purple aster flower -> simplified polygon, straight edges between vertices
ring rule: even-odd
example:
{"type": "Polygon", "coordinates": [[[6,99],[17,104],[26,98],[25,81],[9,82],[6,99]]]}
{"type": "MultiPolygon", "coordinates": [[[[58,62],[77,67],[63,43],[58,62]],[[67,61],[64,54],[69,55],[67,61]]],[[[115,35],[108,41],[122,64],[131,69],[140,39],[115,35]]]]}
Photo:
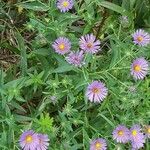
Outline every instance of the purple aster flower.
{"type": "Polygon", "coordinates": [[[145,142],[145,138],[143,133],[141,131],[141,127],[138,125],[134,125],[130,130],[130,137],[132,148],[133,149],[137,150],[143,147],[145,142]]]}
{"type": "Polygon", "coordinates": [[[88,34],[86,35],[81,37],[79,43],[81,49],[88,53],[92,53],[93,54],[99,51],[100,49],[100,41],[95,39],[97,38],[92,34],[88,34]]]}
{"type": "Polygon", "coordinates": [[[145,126],[145,131],[144,129],[145,133],[146,138],[150,138],[150,125],[146,125],[148,126],[145,126]]]}
{"type": "Polygon", "coordinates": [[[57,2],[57,6],[60,11],[62,12],[66,12],[70,10],[71,8],[72,10],[73,4],[74,6],[73,0],[58,0],[57,2]]]}
{"type": "Polygon", "coordinates": [[[73,65],[77,67],[81,67],[83,63],[83,59],[84,55],[83,56],[83,51],[78,52],[80,51],[76,52],[71,52],[66,58],[66,59],[68,63],[73,65]]]}
{"type": "Polygon", "coordinates": [[[69,41],[70,40],[64,37],[58,37],[60,38],[56,39],[52,45],[52,46],[58,54],[64,55],[65,54],[69,52],[71,47],[71,42],[69,41]]]}
{"type": "Polygon", "coordinates": [[[38,141],[39,141],[36,133],[32,130],[28,130],[28,131],[23,132],[19,140],[20,145],[23,150],[36,150],[37,144],[38,146],[38,141]]]}
{"type": "Polygon", "coordinates": [[[96,139],[92,141],[91,140],[90,146],[90,150],[107,150],[107,147],[106,140],[101,138],[97,138],[99,139],[96,139]]]}
{"type": "Polygon", "coordinates": [[[148,61],[141,57],[142,58],[138,58],[134,60],[131,66],[131,75],[136,79],[144,79],[145,75],[146,76],[148,72],[148,68],[149,66],[148,61]]]}
{"type": "Polygon", "coordinates": [[[122,125],[118,125],[114,131],[113,132],[113,139],[114,139],[119,143],[127,143],[129,140],[129,129],[126,127],[122,125]]]}
{"type": "Polygon", "coordinates": [[[106,88],[104,83],[97,81],[95,81],[91,83],[87,88],[86,95],[88,99],[92,102],[99,102],[103,101],[103,99],[107,96],[108,92],[108,89],[106,88]]]}
{"type": "Polygon", "coordinates": [[[37,145],[37,149],[35,150],[47,150],[49,145],[49,140],[48,135],[42,134],[38,134],[39,144],[37,145]]]}
{"type": "Polygon", "coordinates": [[[145,46],[149,44],[150,42],[150,37],[149,33],[148,33],[141,29],[138,30],[132,34],[133,40],[134,43],[140,46],[145,46]]]}
{"type": "Polygon", "coordinates": [[[141,141],[135,142],[131,142],[132,150],[137,150],[143,147],[144,145],[143,140],[141,141]]]}

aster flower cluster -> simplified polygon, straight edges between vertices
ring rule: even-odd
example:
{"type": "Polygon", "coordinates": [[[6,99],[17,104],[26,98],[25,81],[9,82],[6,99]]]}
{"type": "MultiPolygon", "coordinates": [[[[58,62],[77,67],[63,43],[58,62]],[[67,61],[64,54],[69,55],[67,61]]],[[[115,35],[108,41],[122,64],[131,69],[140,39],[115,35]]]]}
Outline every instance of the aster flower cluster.
{"type": "MultiPolygon", "coordinates": [[[[140,79],[144,79],[148,73],[149,67],[149,63],[145,58],[141,57],[137,58],[136,58],[131,65],[131,75],[132,75],[134,79],[138,80],[140,79]]],[[[146,45],[150,44],[150,34],[141,29],[140,29],[136,31],[132,34],[134,44],[141,46],[148,46],[146,45]]]]}
{"type": "Polygon", "coordinates": [[[150,138],[150,127],[149,125],[145,126],[145,130],[143,134],[141,127],[139,126],[141,125],[133,125],[129,130],[126,126],[122,125],[118,125],[114,130],[112,134],[113,138],[117,143],[121,143],[125,144],[126,143],[131,142],[132,150],[137,150],[143,147],[144,147],[145,140],[146,138],[150,138]]]}
{"type": "Polygon", "coordinates": [[[48,135],[39,133],[36,133],[32,130],[28,130],[24,132],[23,132],[21,136],[20,137],[19,142],[22,149],[23,150],[47,150],[49,145],[49,140],[48,135]]]}
{"type": "MultiPolygon", "coordinates": [[[[69,38],[63,36],[59,37],[52,43],[52,47],[55,52],[60,55],[65,57],[65,60],[71,65],[78,67],[82,67],[85,63],[84,61],[86,54],[95,54],[101,51],[101,41],[97,39],[95,35],[91,33],[84,35],[80,36],[78,47],[80,48],[75,51],[72,50],[72,44],[69,38]]],[[[130,129],[123,125],[118,125],[112,133],[113,140],[119,143],[125,144],[130,142],[131,144],[132,150],[137,150],[144,147],[145,141],[146,139],[150,139],[150,125],[146,125],[143,130],[140,125],[133,125],[130,129]]],[[[19,140],[19,144],[22,150],[48,150],[50,140],[47,134],[36,133],[35,131],[31,130],[27,130],[22,133],[19,140]]],[[[102,81],[98,80],[93,80],[95,81],[90,82],[86,88],[85,95],[87,99],[91,102],[96,103],[101,103],[107,98],[108,94],[108,89],[106,84],[102,81]]],[[[136,80],[142,80],[148,75],[149,67],[149,62],[145,58],[140,56],[133,61],[130,67],[130,73],[132,77],[136,80]]],[[[137,46],[144,47],[150,44],[150,34],[145,31],[141,29],[138,29],[131,35],[133,39],[133,43],[137,46]]],[[[69,11],[73,8],[75,0],[57,0],[56,5],[60,12],[64,13],[69,11]]],[[[107,141],[103,138],[98,138],[90,141],[90,150],[107,150],[107,141]]],[[[122,16],[120,19],[121,24],[128,26],[129,22],[129,18],[126,16],[122,16]]],[[[55,103],[57,99],[55,96],[51,96],[50,98],[53,103],[55,103]]],[[[133,86],[128,90],[135,92],[136,90],[133,86]]],[[[74,119],[71,115],[70,119],[68,116],[69,121],[67,123],[74,119]]],[[[84,12],[84,10],[80,12],[84,12]]],[[[89,13],[85,13],[86,15],[89,13]]],[[[102,21],[102,23],[106,23],[102,21]]]]}
{"type": "MultiPolygon", "coordinates": [[[[81,67],[84,63],[84,55],[87,53],[94,54],[100,51],[101,51],[100,44],[102,43],[92,34],[86,34],[88,35],[81,36],[79,40],[79,46],[80,50],[76,51],[71,51],[71,42],[68,38],[64,37],[60,37],[53,42],[52,46],[56,53],[57,53],[66,57],[65,58],[68,63],[77,67],[81,67]]],[[[129,130],[126,126],[122,125],[118,125],[112,134],[114,139],[117,143],[121,143],[125,144],[126,143],[131,142],[132,150],[137,150],[143,147],[144,147],[145,140],[146,138],[150,138],[150,126],[146,126],[145,129],[145,135],[142,131],[140,126],[138,125],[133,125],[129,130]]],[[[108,94],[108,90],[105,84],[101,81],[99,81],[95,80],[87,86],[86,92],[85,95],[88,99],[90,102],[99,103],[103,101],[107,96],[108,94]]],[[[140,57],[133,60],[130,70],[132,76],[136,80],[144,79],[148,73],[149,67],[149,63],[144,57],[140,57]]],[[[147,46],[150,42],[150,36],[148,33],[141,29],[138,30],[132,34],[133,39],[133,43],[140,46],[147,46]]],[[[105,150],[107,149],[107,145],[106,140],[102,138],[97,138],[99,139],[94,139],[90,144],[90,150],[105,150]]],[[[66,12],[73,8],[73,0],[58,0],[57,5],[58,9],[62,12],[66,12]]],[[[122,16],[120,19],[123,25],[124,23],[128,24],[129,22],[127,16],[122,16]]]]}
{"type": "MultiPolygon", "coordinates": [[[[100,49],[100,41],[95,39],[97,38],[93,34],[89,34],[80,37],[79,44],[81,51],[72,52],[70,49],[71,49],[71,44],[70,40],[64,37],[60,37],[53,42],[52,46],[56,53],[63,55],[69,53],[66,57],[66,60],[68,63],[77,67],[81,67],[84,63],[83,58],[84,60],[84,53],[89,53],[93,54],[98,52],[100,49]]],[[[103,101],[106,97],[108,93],[108,89],[104,86],[106,85],[100,81],[93,81],[87,88],[86,93],[86,97],[92,102],[99,102],[103,101]]],[[[136,59],[135,59],[131,65],[131,75],[132,75],[134,79],[138,80],[140,79],[144,79],[148,73],[149,67],[149,63],[145,58],[141,57],[136,59]]]]}
{"type": "Polygon", "coordinates": [[[71,43],[69,39],[65,37],[60,37],[53,42],[52,46],[56,53],[60,54],[61,55],[69,54],[66,56],[66,60],[68,63],[77,67],[81,67],[84,63],[83,58],[84,60],[84,55],[85,53],[89,53],[93,54],[98,52],[100,49],[100,41],[95,39],[97,38],[92,34],[88,34],[86,35],[81,37],[79,41],[79,46],[81,50],[80,51],[76,51],[76,52],[71,51],[71,43]]]}

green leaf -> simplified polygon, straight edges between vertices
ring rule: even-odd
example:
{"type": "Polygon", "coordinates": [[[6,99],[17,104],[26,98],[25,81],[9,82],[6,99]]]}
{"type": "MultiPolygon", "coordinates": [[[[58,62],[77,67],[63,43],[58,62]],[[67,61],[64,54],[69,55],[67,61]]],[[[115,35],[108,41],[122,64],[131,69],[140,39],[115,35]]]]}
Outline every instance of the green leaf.
{"type": "Polygon", "coordinates": [[[5,30],[5,26],[4,25],[0,25],[0,31],[3,32],[1,31],[5,30]]]}
{"type": "Polygon", "coordinates": [[[53,54],[53,55],[57,60],[59,64],[58,68],[57,68],[52,72],[56,73],[60,73],[65,72],[76,69],[72,66],[73,65],[68,64],[62,56],[57,55],[53,54]]]}
{"type": "Polygon", "coordinates": [[[73,66],[72,66],[68,64],[69,65],[62,65],[57,68],[52,72],[56,73],[60,73],[69,71],[73,70],[73,66]]]}
{"type": "Polygon", "coordinates": [[[117,62],[118,60],[119,62],[120,56],[120,49],[116,43],[114,43],[111,39],[110,43],[112,48],[112,57],[109,68],[112,68],[117,62]]]}
{"type": "Polygon", "coordinates": [[[109,124],[113,127],[115,127],[114,123],[107,118],[107,117],[102,114],[99,113],[98,116],[100,116],[109,124]]]}
{"type": "Polygon", "coordinates": [[[136,2],[136,0],[130,0],[130,10],[133,10],[134,6],[136,2]]]}
{"type": "Polygon", "coordinates": [[[33,53],[44,56],[46,56],[50,55],[50,50],[43,48],[35,50],[34,49],[33,53]]]}
{"type": "Polygon", "coordinates": [[[18,49],[20,50],[21,54],[21,61],[20,66],[22,73],[23,76],[25,76],[27,72],[27,58],[26,49],[24,43],[24,39],[23,38],[19,32],[16,32],[15,34],[18,45],[18,49]]]}
{"type": "Polygon", "coordinates": [[[127,11],[127,10],[117,5],[107,1],[101,1],[103,2],[98,2],[99,5],[114,11],[119,13],[123,15],[127,15],[130,13],[128,12],[127,11]]]}
{"type": "Polygon", "coordinates": [[[33,10],[36,11],[48,11],[49,9],[49,7],[43,3],[42,3],[38,1],[25,1],[27,2],[18,3],[17,6],[27,9],[33,10]]]}
{"type": "Polygon", "coordinates": [[[32,118],[31,117],[27,117],[22,115],[14,115],[14,116],[17,122],[18,121],[19,122],[32,121],[32,118]]]}

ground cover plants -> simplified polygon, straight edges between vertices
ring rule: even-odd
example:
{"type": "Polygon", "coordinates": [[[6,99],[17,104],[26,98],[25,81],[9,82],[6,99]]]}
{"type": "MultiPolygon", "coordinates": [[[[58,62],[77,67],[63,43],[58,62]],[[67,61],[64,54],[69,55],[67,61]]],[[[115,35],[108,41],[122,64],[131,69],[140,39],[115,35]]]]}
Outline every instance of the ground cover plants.
{"type": "Polygon", "coordinates": [[[107,150],[150,150],[150,70],[150,0],[44,0],[2,0],[0,3],[0,38],[1,42],[0,47],[0,130],[0,150],[107,150]]]}

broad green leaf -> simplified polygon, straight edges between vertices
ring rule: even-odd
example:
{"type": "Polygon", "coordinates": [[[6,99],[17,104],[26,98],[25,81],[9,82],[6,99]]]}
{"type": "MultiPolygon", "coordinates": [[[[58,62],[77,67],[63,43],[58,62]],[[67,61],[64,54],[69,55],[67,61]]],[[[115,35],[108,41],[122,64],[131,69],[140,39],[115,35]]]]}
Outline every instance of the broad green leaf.
{"type": "Polygon", "coordinates": [[[45,56],[50,55],[50,50],[48,49],[42,48],[40,49],[34,50],[33,53],[40,55],[41,55],[45,56]]]}
{"type": "Polygon", "coordinates": [[[5,26],[4,25],[0,25],[0,31],[3,32],[1,31],[5,30],[5,26]]]}
{"type": "Polygon", "coordinates": [[[63,65],[61,66],[60,66],[53,71],[55,73],[60,73],[69,71],[73,70],[73,66],[69,65],[63,65]]]}
{"type": "Polygon", "coordinates": [[[98,3],[99,5],[114,11],[119,13],[123,15],[128,15],[128,14],[127,10],[117,5],[107,1],[103,1],[98,3]]]}
{"type": "Polygon", "coordinates": [[[11,106],[12,106],[17,109],[23,112],[27,112],[26,111],[24,108],[14,101],[11,101],[11,106]]]}
{"type": "Polygon", "coordinates": [[[26,2],[18,3],[17,6],[27,9],[33,10],[36,11],[48,11],[49,9],[49,7],[43,3],[42,3],[38,1],[29,1],[31,2],[27,1],[26,2]]]}
{"type": "Polygon", "coordinates": [[[19,32],[16,32],[15,34],[18,45],[18,49],[20,50],[21,56],[21,61],[20,65],[21,71],[23,76],[25,76],[27,72],[27,57],[26,50],[23,37],[21,35],[19,32]]]}
{"type": "Polygon", "coordinates": [[[99,116],[100,116],[109,124],[113,127],[115,127],[114,123],[108,118],[104,115],[99,113],[98,117],[99,116]]]}
{"type": "Polygon", "coordinates": [[[34,120],[30,117],[25,116],[21,115],[14,115],[14,116],[17,122],[18,121],[19,122],[31,121],[34,120]]]}
{"type": "Polygon", "coordinates": [[[111,40],[110,42],[112,49],[112,57],[109,68],[112,68],[117,62],[120,58],[120,49],[116,43],[113,43],[115,42],[111,40]]]}

